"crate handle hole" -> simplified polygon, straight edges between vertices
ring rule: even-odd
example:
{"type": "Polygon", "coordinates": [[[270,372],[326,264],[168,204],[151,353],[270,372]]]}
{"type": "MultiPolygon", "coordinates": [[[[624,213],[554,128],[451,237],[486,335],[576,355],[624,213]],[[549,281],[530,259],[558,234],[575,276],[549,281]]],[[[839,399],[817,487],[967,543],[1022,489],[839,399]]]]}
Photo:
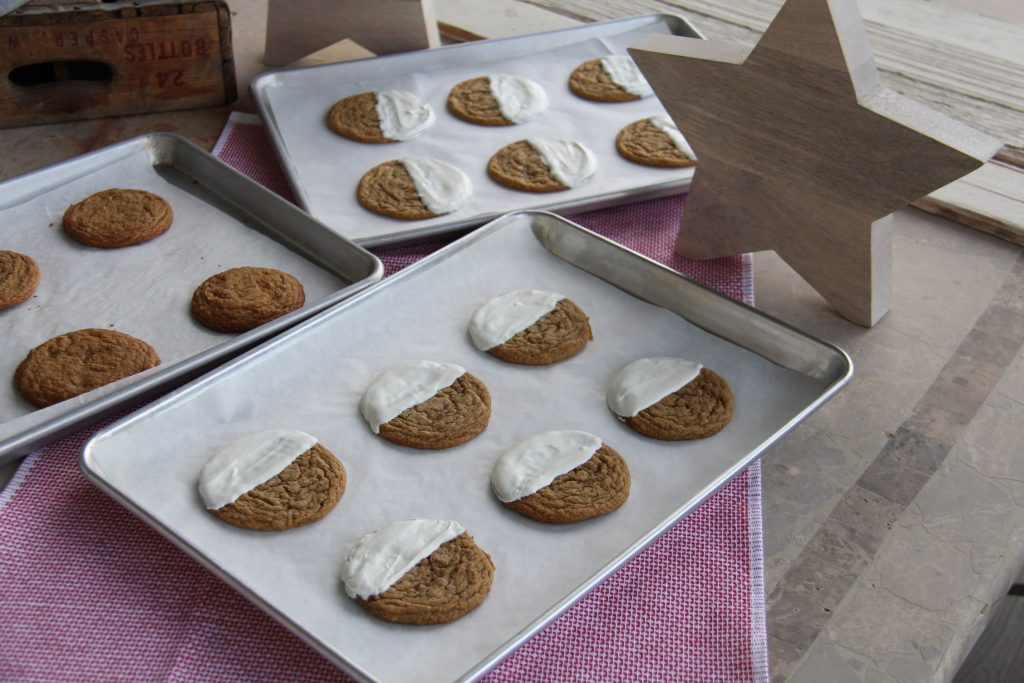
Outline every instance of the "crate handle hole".
{"type": "Polygon", "coordinates": [[[113,70],[110,65],[103,62],[84,60],[71,60],[69,61],[53,61],[20,66],[10,71],[8,78],[16,86],[29,88],[42,85],[75,81],[82,81],[98,83],[105,83],[113,80],[113,70]]]}

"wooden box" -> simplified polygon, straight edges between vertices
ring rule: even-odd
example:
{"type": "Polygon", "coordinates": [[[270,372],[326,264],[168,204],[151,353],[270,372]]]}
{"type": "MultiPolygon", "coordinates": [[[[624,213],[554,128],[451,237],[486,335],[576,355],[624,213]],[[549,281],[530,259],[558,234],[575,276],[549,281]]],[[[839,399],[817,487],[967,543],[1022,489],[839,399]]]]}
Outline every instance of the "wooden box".
{"type": "Polygon", "coordinates": [[[0,127],[173,110],[224,104],[237,98],[231,41],[230,16],[225,0],[137,0],[133,2],[108,2],[88,0],[70,5],[51,0],[36,0],[0,19],[0,127]]]}

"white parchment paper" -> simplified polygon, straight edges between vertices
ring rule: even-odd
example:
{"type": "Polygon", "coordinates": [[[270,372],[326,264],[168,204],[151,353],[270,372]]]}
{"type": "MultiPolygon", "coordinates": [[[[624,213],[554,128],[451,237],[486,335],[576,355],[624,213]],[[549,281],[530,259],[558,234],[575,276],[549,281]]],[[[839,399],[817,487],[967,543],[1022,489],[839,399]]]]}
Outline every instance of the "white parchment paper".
{"type": "Polygon", "coordinates": [[[567,87],[569,75],[581,62],[615,53],[625,54],[627,45],[652,32],[669,33],[667,24],[657,21],[635,30],[582,40],[569,30],[555,38],[539,36],[536,48],[524,42],[471,45],[467,51],[412,53],[375,61],[373,70],[364,61],[276,73],[255,94],[264,106],[266,124],[275,130],[284,149],[278,149],[293,176],[299,201],[313,216],[352,240],[372,243],[379,238],[434,229],[511,211],[589,202],[597,198],[616,198],[620,203],[656,184],[675,181],[681,189],[692,177],[693,169],[650,168],[626,161],[615,151],[615,134],[630,122],[665,112],[656,97],[622,103],[599,103],[578,98],[567,87]],[[363,173],[381,162],[405,156],[425,156],[440,159],[461,168],[470,177],[475,193],[462,209],[440,217],[418,221],[403,221],[370,213],[357,202],[356,186],[363,173]],[[567,191],[541,194],[511,190],[491,180],[485,171],[489,157],[505,145],[529,137],[575,140],[586,144],[598,158],[598,171],[588,183],[567,191]],[[416,94],[433,107],[438,119],[432,128],[414,140],[388,144],[363,144],[336,135],[325,126],[326,113],[337,100],[363,91],[387,89],[405,90],[416,94]],[[536,119],[520,125],[492,127],[466,123],[448,112],[446,105],[449,90],[464,79],[493,74],[525,76],[541,84],[549,97],[550,108],[536,119]]]}
{"type": "Polygon", "coordinates": [[[551,255],[533,238],[528,217],[520,216],[496,230],[470,236],[467,249],[442,251],[431,267],[386,283],[321,316],[160,409],[139,416],[95,441],[85,461],[94,473],[300,627],[312,639],[380,682],[452,681],[471,669],[708,487],[821,395],[824,383],[784,369],[698,329],[668,311],[643,302],[551,255]],[[341,592],[339,574],[342,560],[359,537],[388,523],[413,516],[459,520],[497,564],[492,592],[480,608],[452,624],[427,628],[390,624],[371,618],[341,592]],[[197,476],[203,464],[221,445],[254,431],[282,427],[311,433],[345,463],[349,485],[337,508],[314,525],[281,533],[247,532],[221,522],[204,509],[197,493],[197,476]],[[509,446],[535,431],[577,428],[596,434],[624,456],[632,472],[632,495],[622,508],[601,518],[573,525],[543,525],[506,510],[491,493],[488,476],[496,459],[509,446]],[[393,446],[372,434],[357,410],[362,391],[376,375],[399,361],[419,358],[458,363],[483,380],[492,393],[493,415],[486,431],[466,444],[437,453],[393,446]],[[637,357],[675,355],[698,361],[724,375],[735,393],[734,419],[721,433],[704,441],[663,443],[634,434],[614,417],[605,404],[606,383],[614,372],[637,357]],[[595,340],[574,358],[544,368],[509,365],[474,349],[466,327],[475,308],[496,294],[522,287],[550,289],[574,299],[590,316],[595,340]]]}
{"type": "Polygon", "coordinates": [[[306,307],[349,284],[220,209],[202,187],[168,167],[159,172],[146,152],[141,151],[58,187],[41,187],[40,193],[19,204],[0,209],[0,248],[24,253],[35,259],[41,269],[41,282],[34,296],[23,304],[0,311],[0,441],[42,423],[139,379],[139,374],[41,410],[33,407],[18,394],[12,380],[16,368],[32,348],[59,334],[85,328],[111,328],[144,340],[155,348],[162,362],[159,370],[236,336],[207,330],[193,321],[189,310],[193,290],[209,276],[229,268],[246,265],[267,266],[284,270],[299,279],[306,292],[306,307]],[[175,213],[172,227],[160,237],[142,244],[119,249],[101,249],[83,246],[62,233],[61,220],[65,208],[93,193],[113,186],[149,190],[167,199],[175,213]]]}

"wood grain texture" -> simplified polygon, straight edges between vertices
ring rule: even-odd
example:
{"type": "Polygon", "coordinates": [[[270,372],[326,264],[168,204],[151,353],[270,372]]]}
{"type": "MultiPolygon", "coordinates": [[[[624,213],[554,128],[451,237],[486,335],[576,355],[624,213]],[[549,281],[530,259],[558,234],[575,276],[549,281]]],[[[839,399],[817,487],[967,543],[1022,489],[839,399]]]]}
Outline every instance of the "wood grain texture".
{"type": "Polygon", "coordinates": [[[110,9],[88,9],[65,5],[43,8],[27,7],[0,19],[0,60],[4,77],[0,79],[0,127],[190,108],[222,104],[237,97],[230,34],[230,19],[225,2],[171,2],[110,9]],[[16,69],[44,65],[20,79],[12,76],[16,69]],[[107,69],[105,78],[97,69],[107,69]]]}
{"type": "Polygon", "coordinates": [[[268,0],[265,64],[277,66],[288,64],[347,38],[376,54],[384,54],[436,47],[440,42],[432,0],[375,0],[371,3],[354,0],[268,0]]]}
{"type": "Polygon", "coordinates": [[[875,70],[855,0],[788,0],[754,49],[744,56],[742,48],[723,48],[720,43],[665,35],[650,36],[629,50],[671,116],[695,149],[699,161],[675,249],[685,256],[703,259],[773,248],[846,318],[863,326],[872,326],[888,311],[891,283],[891,229],[887,214],[977,168],[999,148],[998,141],[884,88],[875,70]]]}

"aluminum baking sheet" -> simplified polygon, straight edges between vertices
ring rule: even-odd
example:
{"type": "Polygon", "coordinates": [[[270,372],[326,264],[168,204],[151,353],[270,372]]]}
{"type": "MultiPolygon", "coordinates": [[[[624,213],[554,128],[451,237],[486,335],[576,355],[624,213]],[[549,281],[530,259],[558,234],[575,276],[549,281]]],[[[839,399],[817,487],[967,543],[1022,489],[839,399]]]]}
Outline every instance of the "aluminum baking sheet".
{"type": "Polygon", "coordinates": [[[761,451],[840,388],[851,376],[848,356],[554,215],[530,212],[507,215],[99,434],[85,448],[81,465],[87,476],[358,679],[384,683],[472,681],[759,456],[761,451]],[[417,627],[384,623],[367,615],[340,591],[339,567],[354,541],[384,524],[411,516],[459,519],[496,562],[493,589],[481,608],[445,626],[417,627]],[[196,491],[199,469],[218,447],[243,435],[272,427],[299,428],[316,436],[345,463],[349,485],[337,508],[314,525],[274,534],[240,530],[223,523],[204,509],[196,491]],[[579,428],[600,436],[626,458],[632,473],[632,495],[622,508],[601,518],[573,525],[543,525],[505,509],[490,493],[489,473],[496,458],[511,444],[536,431],[579,428]],[[493,414],[487,430],[466,444],[435,453],[390,445],[372,434],[358,412],[359,396],[376,373],[411,357],[459,363],[484,381],[492,394],[493,414]],[[694,442],[672,443],[643,438],[622,425],[606,408],[605,391],[610,374],[638,356],[681,355],[718,370],[736,394],[734,419],[718,436],[694,442]],[[466,329],[472,312],[485,300],[508,289],[542,287],[571,297],[589,314],[595,340],[574,358],[551,366],[531,367],[506,364],[474,349],[466,329]]]}
{"type": "Polygon", "coordinates": [[[11,380],[5,380],[0,391],[0,462],[21,455],[112,411],[157,392],[347,297],[383,276],[380,261],[360,247],[330,231],[304,213],[179,136],[152,133],[0,184],[0,248],[26,253],[36,260],[42,272],[41,284],[30,301],[0,312],[0,377],[9,378],[30,349],[59,334],[87,327],[116,329],[148,341],[163,360],[159,367],[47,408],[35,409],[18,394],[11,380]],[[296,275],[305,288],[306,306],[248,333],[235,335],[213,332],[192,321],[189,306],[194,288],[210,275],[241,264],[276,267],[296,275]],[[127,248],[108,250],[82,246],[61,232],[61,216],[68,205],[109,187],[130,187],[153,191],[168,200],[174,211],[173,227],[154,240],[127,248]]]}
{"type": "Polygon", "coordinates": [[[615,135],[622,127],[638,119],[666,112],[655,97],[624,103],[596,103],[574,96],[566,86],[571,71],[583,61],[612,54],[625,54],[627,45],[654,32],[699,36],[682,18],[670,15],[655,15],[599,23],[559,31],[322,66],[273,72],[253,80],[252,93],[300,205],[335,230],[364,245],[377,246],[424,238],[481,224],[501,214],[519,209],[582,210],[681,192],[689,186],[694,170],[644,167],[624,160],[615,150],[615,135]],[[403,221],[370,213],[357,202],[355,188],[362,174],[380,162],[404,156],[427,156],[442,159],[464,170],[470,178],[475,192],[465,207],[453,213],[427,220],[403,221]],[[600,165],[595,176],[583,186],[562,192],[538,194],[507,189],[491,180],[485,171],[488,158],[502,146],[528,136],[580,140],[594,151],[600,165]],[[325,124],[327,110],[339,99],[361,92],[386,89],[406,90],[417,94],[433,107],[438,117],[434,127],[414,140],[388,144],[362,144],[333,134],[325,124]],[[448,90],[461,80],[485,74],[510,74],[528,77],[539,83],[548,94],[550,107],[542,116],[525,124],[499,127],[477,126],[456,118],[446,110],[448,90]]]}

